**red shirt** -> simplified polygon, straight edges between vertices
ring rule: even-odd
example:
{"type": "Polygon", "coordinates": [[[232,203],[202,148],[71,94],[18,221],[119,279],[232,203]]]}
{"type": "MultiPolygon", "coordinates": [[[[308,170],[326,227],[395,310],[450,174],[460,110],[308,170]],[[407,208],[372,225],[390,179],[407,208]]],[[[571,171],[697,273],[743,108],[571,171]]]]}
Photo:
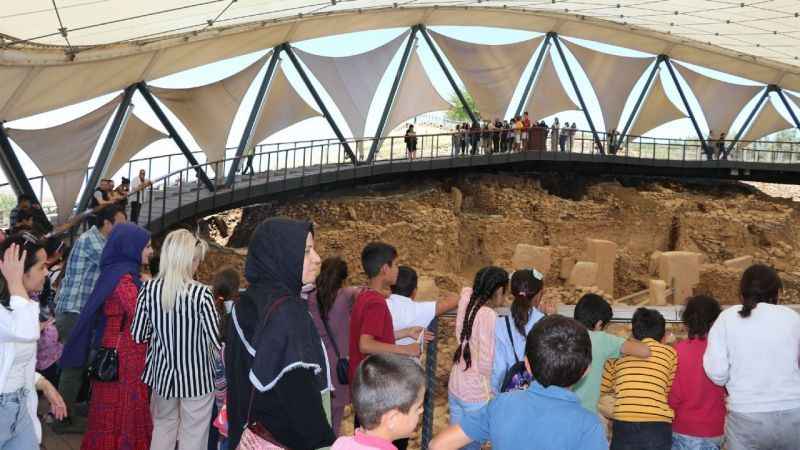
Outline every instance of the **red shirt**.
{"type": "Polygon", "coordinates": [[[350,318],[349,341],[349,377],[350,381],[354,380],[357,367],[366,356],[360,352],[359,342],[361,335],[369,335],[379,342],[389,344],[395,344],[392,317],[386,302],[386,297],[372,289],[368,289],[357,296],[350,318]]]}
{"type": "Polygon", "coordinates": [[[726,411],[724,388],[711,382],[705,373],[703,366],[703,357],[708,341],[704,339],[687,339],[674,345],[678,355],[678,362],[677,369],[668,400],[675,413],[672,428],[674,432],[696,437],[716,437],[724,435],[724,427],[726,411]]]}

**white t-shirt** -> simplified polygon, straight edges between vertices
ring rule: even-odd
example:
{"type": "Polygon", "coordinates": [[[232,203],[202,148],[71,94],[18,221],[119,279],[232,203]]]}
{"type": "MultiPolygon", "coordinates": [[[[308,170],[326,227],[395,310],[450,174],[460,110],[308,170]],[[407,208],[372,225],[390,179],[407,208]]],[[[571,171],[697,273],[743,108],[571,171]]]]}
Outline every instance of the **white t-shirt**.
{"type": "MultiPolygon", "coordinates": [[[[387,304],[391,314],[394,330],[399,330],[415,326],[427,327],[434,318],[436,314],[436,302],[430,301],[422,302],[418,302],[404,296],[393,294],[387,299],[387,304]]],[[[396,345],[406,345],[418,342],[413,338],[404,338],[396,341],[396,345]]]]}

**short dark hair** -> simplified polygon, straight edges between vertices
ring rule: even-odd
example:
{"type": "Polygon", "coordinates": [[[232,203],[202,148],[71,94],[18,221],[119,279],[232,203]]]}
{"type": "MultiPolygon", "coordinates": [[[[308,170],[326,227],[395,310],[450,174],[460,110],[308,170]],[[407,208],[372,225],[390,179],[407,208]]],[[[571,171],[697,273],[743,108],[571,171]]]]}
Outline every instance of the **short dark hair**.
{"type": "Polygon", "coordinates": [[[217,271],[214,275],[212,283],[212,291],[215,297],[221,297],[227,300],[233,297],[238,292],[240,281],[239,273],[232,267],[226,266],[217,271]]]}
{"type": "Polygon", "coordinates": [[[361,254],[361,259],[363,268],[368,278],[375,278],[380,272],[383,265],[391,266],[397,257],[397,252],[394,246],[381,242],[371,242],[364,247],[361,254]]]}
{"type": "Polygon", "coordinates": [[[411,297],[411,296],[418,286],[418,276],[415,270],[408,266],[400,266],[398,269],[398,273],[397,280],[394,286],[392,286],[392,293],[395,294],[407,297],[411,297]]]}
{"type": "Polygon", "coordinates": [[[382,416],[389,411],[396,410],[406,414],[416,402],[420,391],[424,386],[425,380],[423,370],[417,362],[405,356],[390,354],[381,353],[371,355],[362,361],[357,370],[352,388],[352,400],[355,413],[360,423],[368,430],[374,429],[380,424],[382,416]]]}
{"type": "Polygon", "coordinates": [[[57,252],[61,250],[63,255],[64,246],[64,242],[62,238],[54,236],[47,238],[44,244],[44,247],[47,253],[48,257],[51,257],[57,253],[57,252]]]}
{"type": "Polygon", "coordinates": [[[591,349],[591,342],[586,327],[577,321],[560,315],[551,315],[543,318],[536,323],[527,337],[525,353],[531,367],[531,373],[534,379],[545,387],[553,385],[567,388],[575,384],[581,379],[592,360],[591,349]]]}
{"type": "Polygon", "coordinates": [[[742,308],[739,312],[740,316],[744,318],[749,317],[753,309],[755,309],[758,303],[766,303],[777,304],[779,295],[783,287],[782,282],[776,271],[772,268],[768,266],[760,264],[755,264],[745,270],[740,281],[740,292],[742,304],[742,308]]]}
{"type": "Polygon", "coordinates": [[[682,320],[688,328],[688,338],[701,338],[707,335],[711,327],[721,312],[721,308],[719,302],[712,297],[705,295],[698,295],[689,298],[682,313],[682,320]]]}
{"type": "Polygon", "coordinates": [[[103,226],[104,222],[108,221],[113,225],[115,220],[115,216],[119,213],[122,213],[127,219],[127,214],[123,209],[116,205],[109,205],[99,210],[96,214],[96,223],[98,228],[103,226]]]}
{"type": "Polygon", "coordinates": [[[593,330],[596,323],[600,321],[604,327],[610,322],[613,316],[613,312],[611,307],[605,299],[598,295],[589,293],[582,296],[575,307],[574,314],[574,319],[581,323],[589,330],[593,330]]]}
{"type": "Polygon", "coordinates": [[[17,203],[19,204],[25,201],[27,201],[31,203],[34,203],[34,197],[28,194],[20,194],[17,198],[17,203]]]}
{"type": "Polygon", "coordinates": [[[664,318],[658,310],[641,307],[635,311],[632,320],[632,333],[634,337],[639,340],[650,338],[659,341],[664,337],[666,330],[666,323],[664,318]]]}

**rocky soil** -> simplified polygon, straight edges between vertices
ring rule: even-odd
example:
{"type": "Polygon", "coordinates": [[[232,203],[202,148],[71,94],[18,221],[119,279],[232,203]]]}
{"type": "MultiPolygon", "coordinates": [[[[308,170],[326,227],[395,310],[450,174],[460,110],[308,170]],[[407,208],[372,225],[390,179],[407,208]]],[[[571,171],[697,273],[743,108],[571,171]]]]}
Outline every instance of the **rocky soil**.
{"type": "MultiPolygon", "coordinates": [[[[354,187],[346,192],[336,192],[234,210],[205,219],[200,228],[219,244],[201,268],[201,279],[208,280],[215,270],[228,263],[242,269],[248,238],[260,220],[277,215],[314,220],[317,250],[323,257],[339,255],[349,263],[352,284],[364,283],[358,258],[364,243],[378,239],[397,246],[401,263],[414,266],[421,275],[434,280],[437,289],[453,291],[470,284],[476,270],[490,263],[510,268],[514,248],[519,243],[553,247],[553,264],[546,276],[546,295],[564,303],[574,303],[582,293],[566,286],[559,273],[561,258],[579,258],[586,238],[611,240],[619,244],[615,280],[617,298],[645,289],[651,276],[647,264],[653,251],[686,250],[704,253],[705,261],[695,293],[707,293],[728,304],[737,303],[739,272],[722,266],[722,261],[749,254],[758,262],[769,264],[779,270],[785,285],[783,300],[800,304],[800,271],[797,267],[800,232],[797,227],[800,209],[793,199],[796,193],[759,185],[787,198],[771,197],[752,185],[738,183],[695,183],[646,179],[585,179],[553,175],[479,174],[445,178],[415,178],[403,184],[393,183],[354,187]]],[[[440,328],[436,425],[446,424],[446,388],[454,344],[452,319],[446,319],[440,328]]]]}

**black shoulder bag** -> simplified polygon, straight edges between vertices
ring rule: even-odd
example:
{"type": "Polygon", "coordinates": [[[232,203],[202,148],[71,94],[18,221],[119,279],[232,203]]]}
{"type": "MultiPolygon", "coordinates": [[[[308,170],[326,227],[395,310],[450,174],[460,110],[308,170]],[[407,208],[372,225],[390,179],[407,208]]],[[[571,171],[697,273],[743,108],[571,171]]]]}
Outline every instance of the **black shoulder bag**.
{"type": "Polygon", "coordinates": [[[349,385],[349,359],[342,357],[337,345],[336,340],[330,329],[326,319],[322,318],[321,319],[327,333],[328,338],[333,346],[337,358],[336,371],[337,379],[341,385],[349,385]]]}
{"type": "Polygon", "coordinates": [[[90,377],[101,382],[114,382],[118,380],[119,374],[119,360],[118,349],[120,338],[124,330],[127,314],[123,312],[123,317],[120,326],[115,347],[99,347],[87,370],[90,377]]]}

